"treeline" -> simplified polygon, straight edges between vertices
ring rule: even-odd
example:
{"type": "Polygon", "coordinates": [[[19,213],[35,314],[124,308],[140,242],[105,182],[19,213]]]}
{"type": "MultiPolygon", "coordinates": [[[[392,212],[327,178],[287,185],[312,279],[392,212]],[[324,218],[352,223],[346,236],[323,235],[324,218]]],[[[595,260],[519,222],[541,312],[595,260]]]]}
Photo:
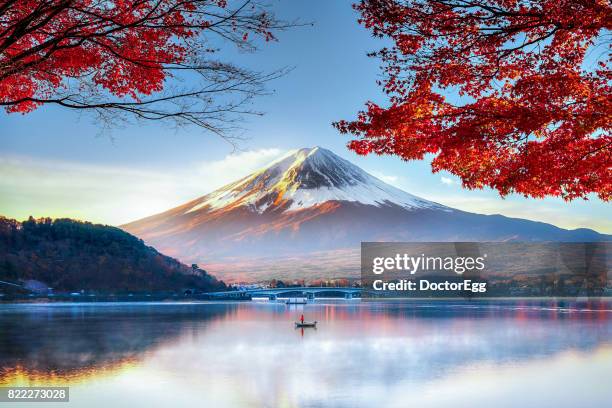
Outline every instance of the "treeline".
{"type": "MultiPolygon", "coordinates": [[[[29,280],[40,281],[57,291],[124,292],[178,291],[187,289],[206,291],[225,289],[226,285],[195,265],[190,267],[147,246],[141,240],[118,228],[67,219],[30,219],[22,222],[0,216],[0,280],[19,284],[29,280]]],[[[0,292],[7,288],[6,284],[0,284],[0,292]]]]}

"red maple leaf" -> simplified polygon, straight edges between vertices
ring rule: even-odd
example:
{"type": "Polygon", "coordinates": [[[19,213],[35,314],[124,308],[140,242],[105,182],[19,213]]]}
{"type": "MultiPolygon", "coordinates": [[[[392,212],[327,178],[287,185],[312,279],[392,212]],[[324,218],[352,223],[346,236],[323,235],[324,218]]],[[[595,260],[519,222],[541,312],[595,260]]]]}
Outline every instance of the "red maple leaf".
{"type": "Polygon", "coordinates": [[[217,50],[210,46],[210,35],[241,46],[250,34],[266,41],[273,37],[272,31],[290,26],[280,22],[255,1],[240,2],[233,7],[223,0],[0,0],[0,104],[9,112],[29,112],[44,104],[55,104],[70,108],[94,110],[102,115],[128,114],[141,119],[164,120],[171,118],[181,123],[195,124],[217,132],[221,131],[216,121],[223,121],[225,113],[245,113],[243,103],[262,91],[262,84],[280,73],[262,74],[242,69],[211,57],[217,50]],[[189,81],[189,87],[168,86],[169,81],[188,72],[201,82],[189,81]],[[231,95],[216,105],[213,97],[217,94],[231,95]]]}
{"type": "Polygon", "coordinates": [[[355,135],[348,147],[360,154],[372,153],[395,155],[407,160],[422,160],[428,152],[433,155],[432,167],[434,171],[446,170],[460,177],[466,188],[491,187],[506,195],[513,192],[533,197],[560,196],[566,199],[586,198],[591,192],[608,201],[612,196],[612,110],[610,60],[610,42],[605,40],[612,26],[612,8],[606,0],[410,0],[364,0],[354,6],[361,14],[360,22],[377,36],[391,39],[393,45],[372,54],[382,60],[385,78],[381,83],[390,100],[389,106],[382,107],[372,103],[352,121],[341,121],[334,124],[341,132],[355,135]]]}

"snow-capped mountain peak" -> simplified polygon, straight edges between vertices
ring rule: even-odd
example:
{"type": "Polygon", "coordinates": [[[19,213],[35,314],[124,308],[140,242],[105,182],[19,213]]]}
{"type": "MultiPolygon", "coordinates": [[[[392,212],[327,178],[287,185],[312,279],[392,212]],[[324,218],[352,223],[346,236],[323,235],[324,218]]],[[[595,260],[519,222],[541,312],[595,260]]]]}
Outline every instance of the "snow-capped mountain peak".
{"type": "Polygon", "coordinates": [[[360,243],[368,241],[470,242],[475,241],[609,241],[612,237],[585,229],[569,231],[544,223],[495,215],[481,215],[453,209],[419,198],[387,184],[322,147],[293,151],[246,177],[197,199],[166,211],[123,225],[124,229],[159,249],[188,263],[206,264],[208,270],[230,281],[259,281],[263,279],[328,278],[359,276],[360,243]]]}
{"type": "Polygon", "coordinates": [[[261,213],[268,211],[294,211],[319,205],[329,201],[343,201],[378,206],[398,205],[407,209],[426,208],[446,209],[446,207],[412,195],[386,183],[324,148],[316,147],[294,150],[274,161],[267,166],[238,181],[225,186],[205,196],[195,200],[185,213],[189,213],[201,210],[215,211],[243,206],[254,212],[261,213]]]}

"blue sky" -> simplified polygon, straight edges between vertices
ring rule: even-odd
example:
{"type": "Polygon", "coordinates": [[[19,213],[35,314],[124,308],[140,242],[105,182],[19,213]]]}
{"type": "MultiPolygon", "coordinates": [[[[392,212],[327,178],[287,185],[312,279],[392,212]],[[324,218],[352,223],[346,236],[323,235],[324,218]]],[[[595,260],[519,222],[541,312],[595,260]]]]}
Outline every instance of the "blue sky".
{"type": "Polygon", "coordinates": [[[206,193],[259,167],[289,149],[319,145],[327,148],[386,181],[417,195],[461,209],[489,214],[494,213],[543,221],[570,228],[587,227],[612,233],[611,206],[594,198],[569,204],[557,199],[536,200],[519,197],[501,198],[493,191],[470,191],[462,189],[456,178],[444,173],[432,174],[428,162],[405,162],[393,157],[358,157],[344,147],[349,139],[339,134],[330,124],[337,119],[351,119],[367,100],[385,101],[375,82],[379,74],[378,61],[367,57],[366,53],[381,47],[382,43],[357,24],[357,17],[349,1],[270,2],[280,18],[314,23],[314,27],[300,27],[280,34],[278,42],[263,44],[256,54],[230,50],[223,57],[257,70],[272,70],[287,66],[295,67],[289,74],[269,84],[273,94],[256,100],[252,108],[266,112],[265,116],[247,118],[242,135],[249,139],[240,143],[240,151],[232,154],[232,147],[224,141],[197,128],[177,130],[159,125],[130,125],[103,132],[90,116],[53,107],[46,107],[28,115],[0,113],[0,214],[20,219],[29,216],[71,217],[112,224],[120,224],[164,210],[206,193]]]}

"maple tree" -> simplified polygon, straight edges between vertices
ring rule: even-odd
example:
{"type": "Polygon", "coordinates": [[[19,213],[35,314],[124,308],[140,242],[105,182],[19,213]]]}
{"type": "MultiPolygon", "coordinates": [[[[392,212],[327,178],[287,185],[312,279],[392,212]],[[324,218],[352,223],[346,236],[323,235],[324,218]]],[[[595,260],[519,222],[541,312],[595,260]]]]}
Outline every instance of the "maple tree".
{"type": "Polygon", "coordinates": [[[236,2],[221,0],[0,0],[0,104],[8,112],[28,113],[43,105],[57,105],[77,110],[93,111],[108,124],[115,123],[118,118],[172,121],[176,124],[195,124],[224,136],[242,113],[258,113],[248,109],[248,102],[255,96],[266,92],[264,83],[283,74],[285,70],[263,73],[250,70],[219,60],[220,46],[230,43],[244,50],[255,50],[257,40],[274,41],[276,32],[292,25],[278,20],[259,2],[247,0],[236,2]]]}
{"type": "Polygon", "coordinates": [[[612,111],[610,60],[610,30],[612,26],[612,8],[608,0],[368,0],[353,5],[360,14],[359,22],[372,31],[374,36],[390,40],[390,45],[370,54],[382,61],[383,78],[378,83],[389,97],[388,107],[370,101],[355,120],[334,123],[341,132],[354,135],[348,147],[361,155],[370,153],[396,155],[405,160],[419,160],[432,156],[432,171],[446,170],[460,177],[464,186],[470,189],[488,187],[496,189],[503,196],[513,193],[534,197],[560,196],[567,200],[595,195],[606,201],[612,197],[612,137],[610,130],[612,111]]]}

